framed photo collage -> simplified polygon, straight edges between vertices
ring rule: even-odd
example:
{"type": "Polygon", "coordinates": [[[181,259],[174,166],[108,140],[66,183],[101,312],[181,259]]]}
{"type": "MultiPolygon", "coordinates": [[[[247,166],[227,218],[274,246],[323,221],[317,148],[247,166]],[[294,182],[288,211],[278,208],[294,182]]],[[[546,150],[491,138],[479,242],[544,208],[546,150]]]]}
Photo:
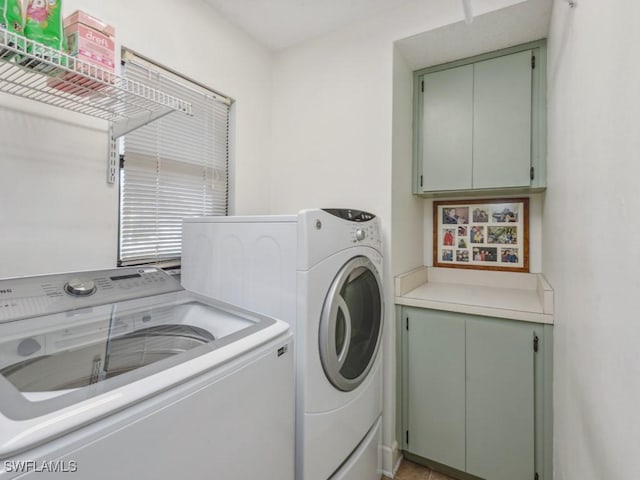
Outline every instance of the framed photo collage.
{"type": "Polygon", "coordinates": [[[465,268],[529,272],[529,227],[528,197],[515,199],[497,199],[442,201],[434,201],[434,267],[465,268]]]}

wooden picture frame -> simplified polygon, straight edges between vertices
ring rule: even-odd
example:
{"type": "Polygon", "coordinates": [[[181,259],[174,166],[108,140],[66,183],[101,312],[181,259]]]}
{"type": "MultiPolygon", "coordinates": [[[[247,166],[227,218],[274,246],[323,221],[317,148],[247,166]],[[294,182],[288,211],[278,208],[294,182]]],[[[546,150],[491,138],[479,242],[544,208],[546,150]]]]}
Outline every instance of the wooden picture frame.
{"type": "Polygon", "coordinates": [[[529,198],[499,198],[489,199],[433,201],[433,263],[435,267],[475,269],[520,272],[529,272],[529,198]]]}

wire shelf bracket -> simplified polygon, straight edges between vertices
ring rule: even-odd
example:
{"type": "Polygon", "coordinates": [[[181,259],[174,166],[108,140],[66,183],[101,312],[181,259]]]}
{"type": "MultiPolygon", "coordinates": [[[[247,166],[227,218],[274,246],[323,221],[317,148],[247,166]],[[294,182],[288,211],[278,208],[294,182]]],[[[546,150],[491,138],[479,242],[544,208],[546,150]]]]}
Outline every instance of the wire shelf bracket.
{"type": "Polygon", "coordinates": [[[107,184],[114,184],[119,171],[119,156],[120,152],[118,146],[118,142],[117,137],[114,136],[114,125],[112,122],[109,126],[108,147],[107,184]]]}
{"type": "Polygon", "coordinates": [[[141,113],[131,117],[114,121],[112,131],[114,138],[118,138],[131,132],[171,113],[176,111],[170,108],[165,108],[151,112],[141,113]]]}

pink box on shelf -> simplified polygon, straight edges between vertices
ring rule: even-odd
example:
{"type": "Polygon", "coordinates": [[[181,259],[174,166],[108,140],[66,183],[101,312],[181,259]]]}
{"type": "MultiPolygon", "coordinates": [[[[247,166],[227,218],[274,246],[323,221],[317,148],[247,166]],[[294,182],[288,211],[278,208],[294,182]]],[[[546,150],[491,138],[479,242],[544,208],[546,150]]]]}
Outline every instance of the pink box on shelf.
{"type": "Polygon", "coordinates": [[[78,10],[64,18],[64,25],[65,29],[70,26],[76,23],[80,23],[95,30],[111,37],[115,37],[115,28],[96,18],[80,10],[78,10]]]}
{"type": "Polygon", "coordinates": [[[115,68],[115,45],[114,36],[106,34],[82,23],[72,23],[65,27],[65,34],[67,38],[69,54],[81,60],[98,65],[103,68],[113,71],[115,68]]]}
{"type": "MultiPolygon", "coordinates": [[[[115,72],[115,28],[84,12],[78,10],[64,19],[64,28],[68,46],[68,55],[111,72],[115,72]]],[[[65,73],[60,76],[52,78],[48,81],[48,86],[77,95],[86,95],[106,87],[104,83],[88,81],[82,77],[73,73],[65,73]]],[[[113,78],[99,71],[97,76],[90,66],[75,67],[77,71],[94,76],[108,83],[113,83],[113,78]]]]}

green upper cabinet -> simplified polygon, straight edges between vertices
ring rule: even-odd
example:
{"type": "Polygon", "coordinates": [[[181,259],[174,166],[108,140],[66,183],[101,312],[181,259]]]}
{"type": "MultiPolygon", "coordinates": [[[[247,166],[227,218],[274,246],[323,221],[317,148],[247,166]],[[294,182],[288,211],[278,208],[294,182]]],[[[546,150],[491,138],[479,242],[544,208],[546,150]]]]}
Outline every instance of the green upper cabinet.
{"type": "Polygon", "coordinates": [[[536,191],[544,188],[545,182],[545,42],[540,41],[416,72],[415,136],[414,147],[414,193],[428,195],[443,192],[489,191],[493,192],[536,191]]]}
{"type": "Polygon", "coordinates": [[[423,187],[425,191],[470,189],[472,184],[473,110],[473,86],[474,68],[472,64],[429,74],[423,77],[425,94],[423,96],[423,119],[421,132],[423,140],[422,170],[423,180],[423,187]]]}
{"type": "Polygon", "coordinates": [[[476,63],[473,67],[474,72],[473,93],[473,147],[472,188],[526,187],[530,186],[531,150],[531,119],[532,51],[525,51],[476,63]]]}

